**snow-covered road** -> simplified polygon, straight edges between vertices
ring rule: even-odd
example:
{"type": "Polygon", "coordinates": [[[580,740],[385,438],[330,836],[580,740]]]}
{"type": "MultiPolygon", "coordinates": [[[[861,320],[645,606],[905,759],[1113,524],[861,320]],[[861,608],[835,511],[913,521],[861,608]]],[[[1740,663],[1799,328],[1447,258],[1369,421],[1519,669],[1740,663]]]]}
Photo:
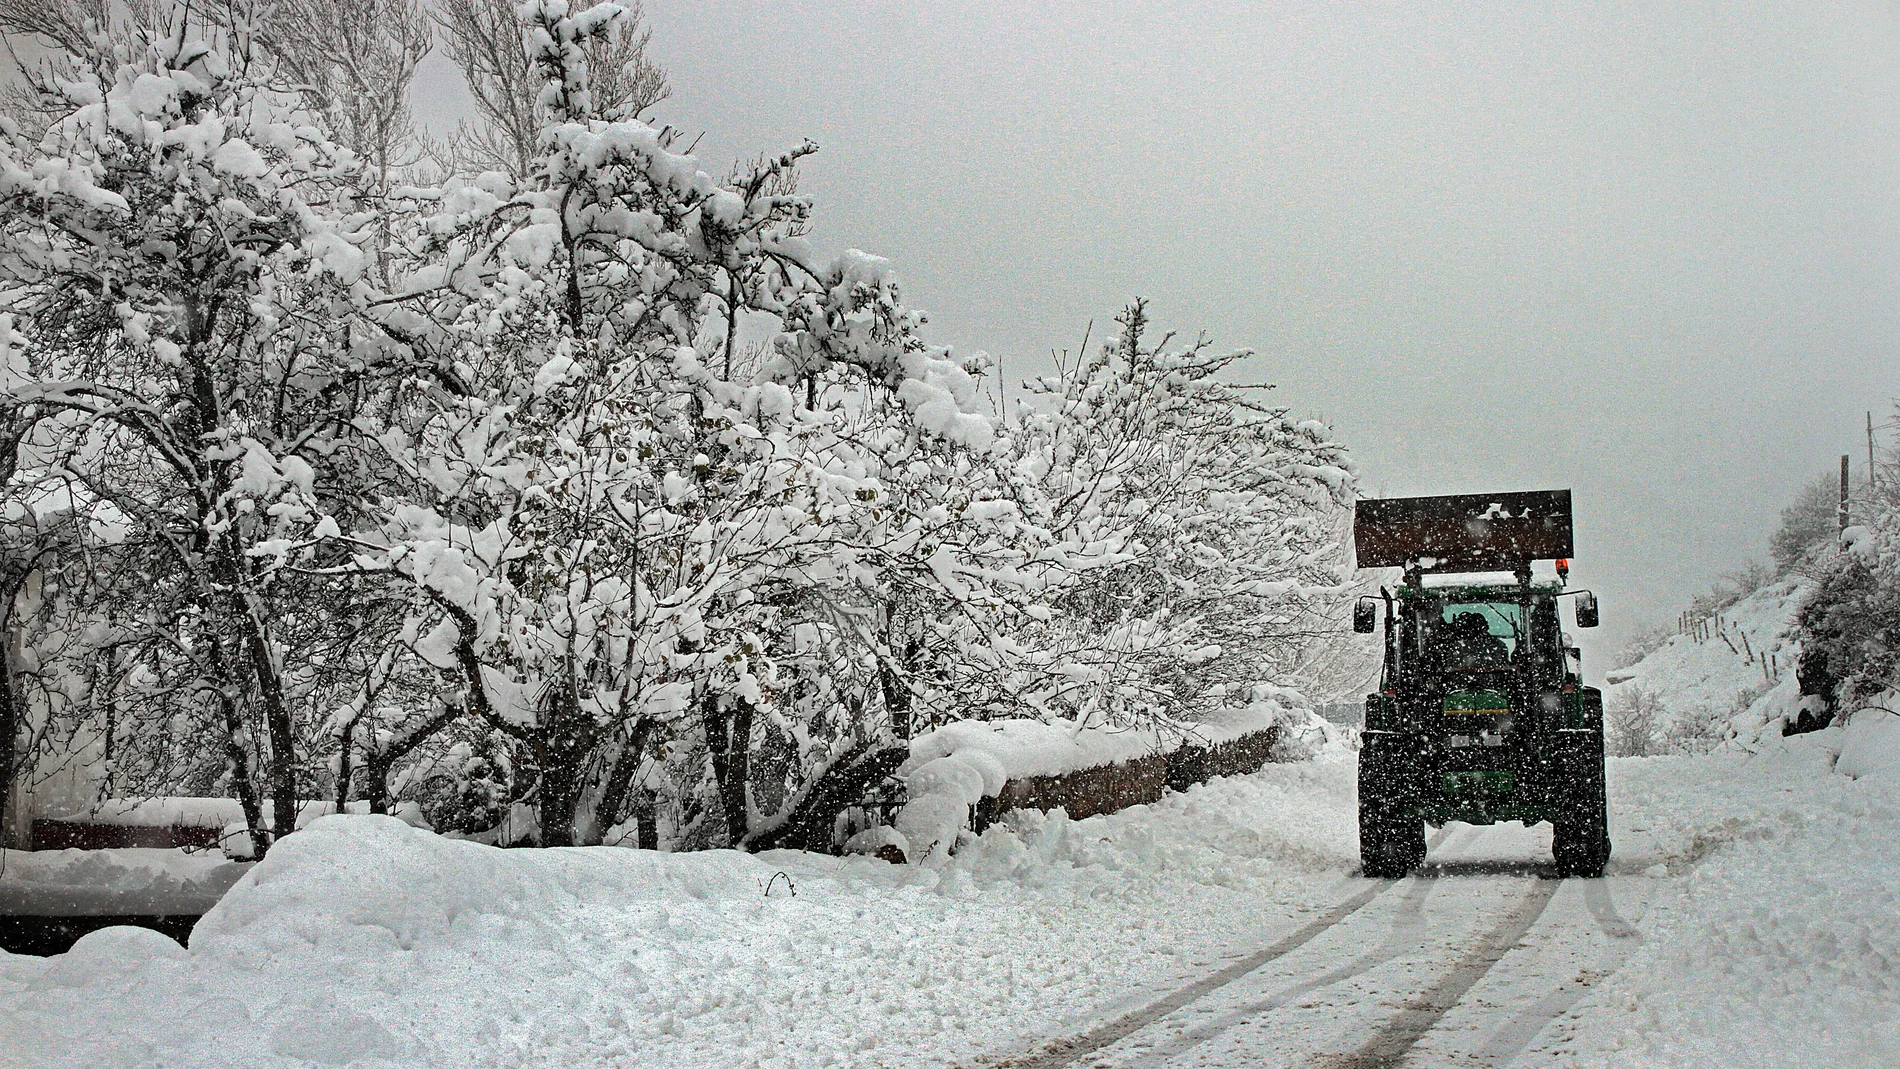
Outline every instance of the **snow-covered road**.
{"type": "Polygon", "coordinates": [[[1329,889],[1332,905],[1263,933],[1258,950],[1234,952],[1223,969],[1020,1055],[976,1063],[1006,1069],[1313,1066],[1317,1069],[1460,1066],[1888,1066],[1900,1063],[1900,771],[1855,749],[1852,731],[1773,741],[1761,753],[1612,761],[1614,857],[1603,880],[1560,880],[1549,865],[1549,827],[1451,825],[1434,835],[1428,863],[1400,882],[1345,878],[1329,889]],[[1837,766],[1859,768],[1859,780],[1840,774],[1837,766]]]}
{"type": "MultiPolygon", "coordinates": [[[[1401,881],[1343,880],[1336,888],[1340,904],[1195,984],[1082,1035],[1055,1041],[1042,1052],[997,1063],[997,1069],[1053,1069],[1074,1065],[1136,1069],[1170,1067],[1314,1065],[1350,1069],[1395,1065],[1505,1065],[1527,1051],[1594,986],[1619,966],[1642,935],[1626,914],[1642,915],[1654,881],[1631,877],[1562,881],[1534,858],[1548,858],[1549,829],[1453,826],[1436,834],[1429,860],[1417,875],[1401,881]]],[[[1554,1031],[1537,1051],[1550,1048],[1562,1033],[1554,1031]]]]}

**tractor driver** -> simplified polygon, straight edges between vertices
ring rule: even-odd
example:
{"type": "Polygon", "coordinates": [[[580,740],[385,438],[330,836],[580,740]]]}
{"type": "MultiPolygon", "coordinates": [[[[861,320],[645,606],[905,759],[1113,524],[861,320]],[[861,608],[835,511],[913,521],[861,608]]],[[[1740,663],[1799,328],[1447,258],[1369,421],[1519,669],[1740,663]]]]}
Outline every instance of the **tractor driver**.
{"type": "Polygon", "coordinates": [[[1482,614],[1472,611],[1457,613],[1451,620],[1450,633],[1443,647],[1444,662],[1447,667],[1461,669],[1484,668],[1508,664],[1509,650],[1502,640],[1491,634],[1482,614]]]}

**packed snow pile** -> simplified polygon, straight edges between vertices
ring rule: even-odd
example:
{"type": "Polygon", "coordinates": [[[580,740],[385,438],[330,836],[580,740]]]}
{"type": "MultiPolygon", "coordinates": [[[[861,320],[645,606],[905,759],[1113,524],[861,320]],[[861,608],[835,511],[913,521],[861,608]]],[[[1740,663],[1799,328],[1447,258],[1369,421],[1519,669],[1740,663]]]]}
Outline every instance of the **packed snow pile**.
{"type": "Polygon", "coordinates": [[[1613,748],[1620,741],[1640,752],[1707,750],[1729,739],[1749,744],[1767,732],[1775,732],[1799,707],[1795,667],[1800,649],[1794,621],[1808,587],[1803,580],[1790,578],[1761,587],[1706,622],[1701,635],[1677,634],[1637,663],[1607,673],[1604,695],[1613,748]],[[1653,748],[1645,749],[1631,734],[1649,735],[1653,748]]]}
{"type": "Polygon", "coordinates": [[[1842,729],[1839,756],[1835,764],[1836,771],[1851,778],[1884,779],[1900,788],[1900,692],[1889,691],[1873,700],[1861,703],[1848,711],[1842,729]]]}
{"type": "Polygon", "coordinates": [[[210,910],[249,867],[214,854],[191,854],[174,849],[6,851],[0,857],[0,916],[61,916],[198,915],[210,910]]]}
{"type": "Polygon", "coordinates": [[[955,721],[914,738],[910,744],[910,756],[896,773],[906,784],[908,800],[896,821],[897,838],[880,840],[921,856],[943,856],[966,823],[970,806],[1001,793],[1007,781],[1061,776],[1167,754],[1186,746],[1213,746],[1286,724],[1290,715],[1276,703],[1262,703],[1246,707],[1216,711],[1203,721],[1165,732],[1154,728],[1114,728],[1084,725],[1066,718],[955,721]]]}

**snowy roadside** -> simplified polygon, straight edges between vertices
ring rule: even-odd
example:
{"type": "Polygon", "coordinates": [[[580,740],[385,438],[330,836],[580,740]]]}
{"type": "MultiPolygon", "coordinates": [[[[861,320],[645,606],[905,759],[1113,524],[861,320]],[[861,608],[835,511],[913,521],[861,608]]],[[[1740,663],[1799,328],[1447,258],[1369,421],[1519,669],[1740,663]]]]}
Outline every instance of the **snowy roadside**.
{"type": "Polygon", "coordinates": [[[1620,809],[1639,819],[1619,843],[1618,864],[1627,872],[1650,862],[1682,875],[1639,922],[1646,940],[1620,971],[1556,1027],[1567,1034],[1554,1064],[1583,1067],[1722,1067],[1726,1069],[1900,1065],[1900,734],[1890,722],[1862,716],[1847,727],[1778,741],[1761,754],[1614,761],[1612,788],[1620,809]]]}
{"type": "Polygon", "coordinates": [[[0,1050],[29,1053],[28,1065],[271,1066],[317,1064],[468,1066],[906,1066],[962,1063],[1074,1027],[1121,1001],[1207,971],[1228,951],[1326,900],[1353,861],[1352,764],[1340,761],[1276,765],[1103,818],[1025,820],[1018,835],[996,827],[943,871],[787,852],[663,854],[626,850],[508,851],[443,840],[383,818],[325,818],[283,844],[200,923],[187,953],[157,934],[118,928],[87,937],[61,958],[0,957],[0,1050]]]}

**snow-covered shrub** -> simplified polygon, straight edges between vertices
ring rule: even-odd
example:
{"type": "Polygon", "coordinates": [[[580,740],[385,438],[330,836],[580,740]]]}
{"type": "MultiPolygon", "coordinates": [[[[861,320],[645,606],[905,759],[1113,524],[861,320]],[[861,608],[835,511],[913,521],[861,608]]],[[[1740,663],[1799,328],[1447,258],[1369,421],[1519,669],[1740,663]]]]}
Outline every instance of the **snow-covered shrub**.
{"type": "Polygon", "coordinates": [[[1890,453],[1875,457],[1868,483],[1850,502],[1850,519],[1858,521],[1835,537],[1835,526],[1828,524],[1825,540],[1817,537],[1804,559],[1804,569],[1816,579],[1798,618],[1804,650],[1800,666],[1802,693],[1825,700],[1828,710],[1851,711],[1850,705],[1870,700],[1900,682],[1900,465],[1890,453]]]}
{"type": "Polygon", "coordinates": [[[1611,654],[1606,665],[1609,670],[1624,668],[1635,664],[1663,647],[1677,631],[1676,627],[1665,625],[1640,626],[1618,649],[1611,654]]]}
{"type": "Polygon", "coordinates": [[[1823,476],[1802,488],[1794,502],[1781,511],[1779,524],[1770,539],[1770,551],[1778,571],[1784,574],[1812,563],[1818,555],[1830,551],[1837,541],[1839,488],[1834,476],[1823,476]]]}
{"type": "Polygon", "coordinates": [[[1607,750],[1612,756],[1627,757],[1651,756],[1663,752],[1662,741],[1666,717],[1659,698],[1639,685],[1630,685],[1614,691],[1605,705],[1604,712],[1607,750]]]}
{"type": "Polygon", "coordinates": [[[1868,525],[1849,528],[1843,551],[1817,565],[1818,580],[1799,617],[1803,643],[1802,673],[1819,689],[1849,703],[1870,697],[1900,683],[1900,511],[1885,509],[1868,525]]]}

